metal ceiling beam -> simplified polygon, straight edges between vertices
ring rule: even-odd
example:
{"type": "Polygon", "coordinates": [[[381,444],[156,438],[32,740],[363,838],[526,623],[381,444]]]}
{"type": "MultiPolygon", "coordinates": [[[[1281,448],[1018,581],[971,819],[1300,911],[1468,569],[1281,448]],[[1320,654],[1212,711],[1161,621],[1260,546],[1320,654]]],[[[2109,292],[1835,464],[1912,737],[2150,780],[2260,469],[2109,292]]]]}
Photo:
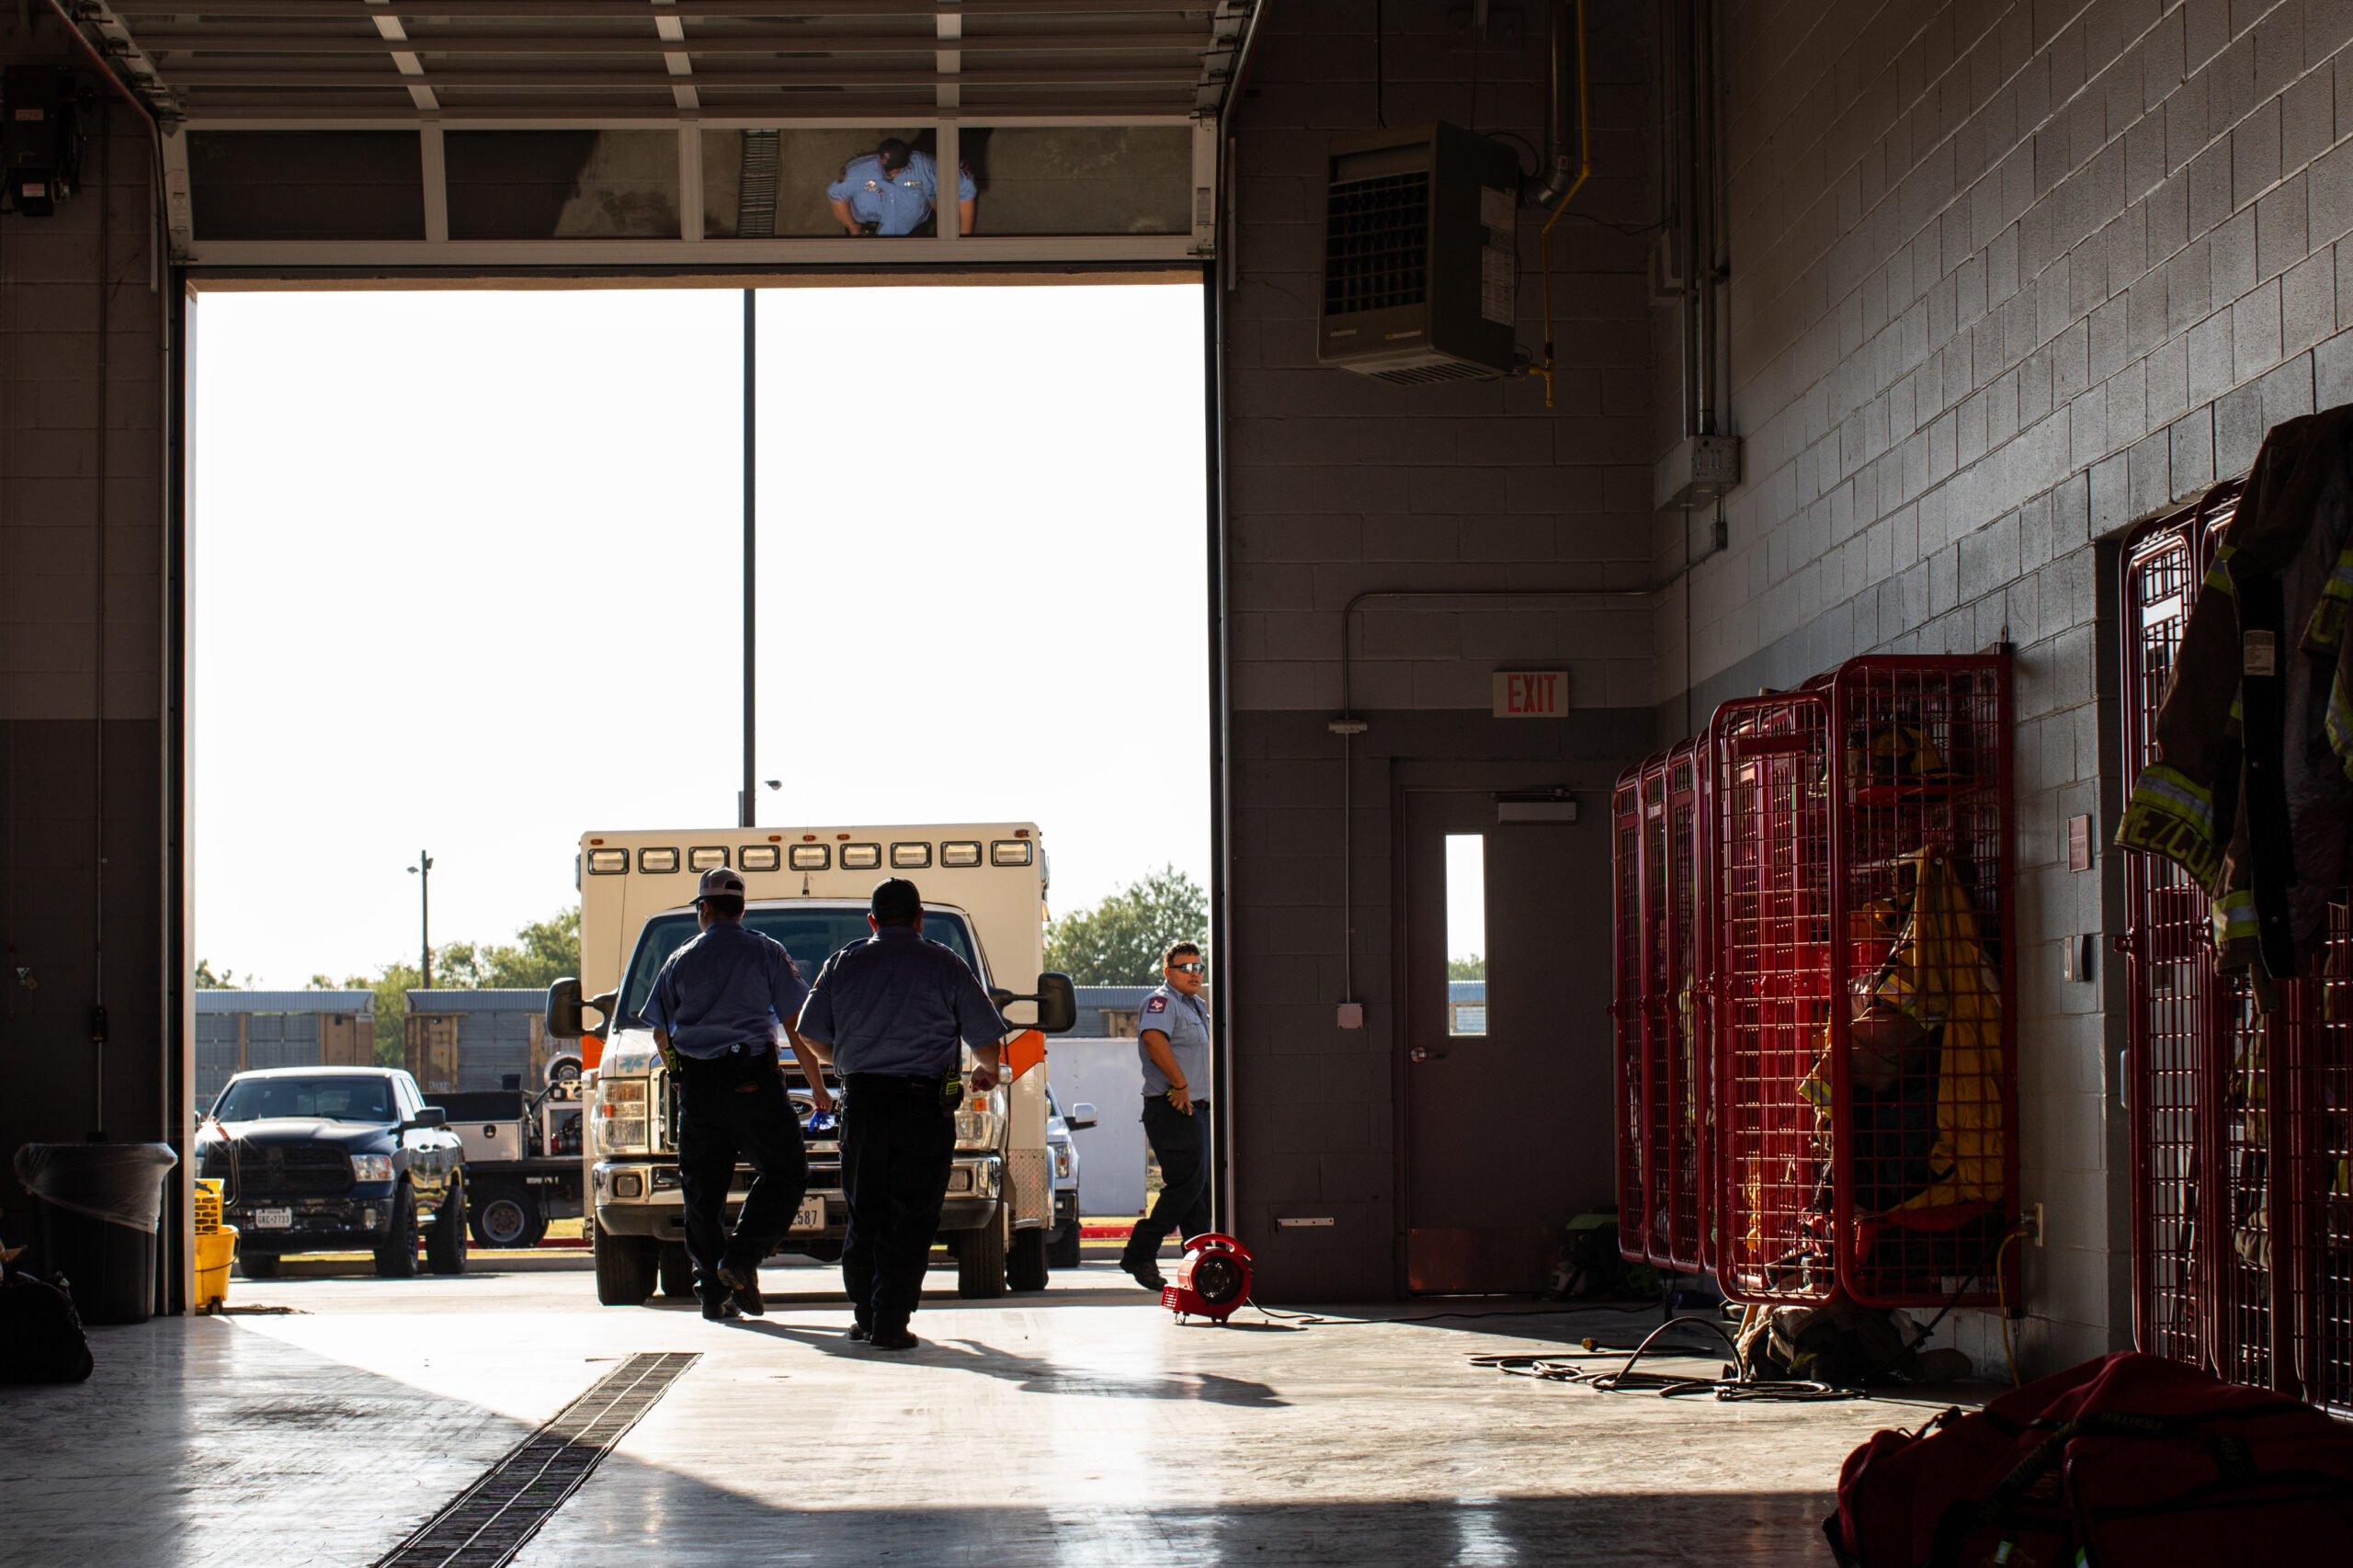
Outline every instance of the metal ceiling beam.
{"type": "MultiPolygon", "coordinates": [[[[943,81],[972,86],[1164,85],[1190,87],[1196,79],[1190,70],[1125,66],[1005,69],[946,74],[929,66],[917,68],[807,72],[697,71],[690,79],[700,86],[801,88],[932,86],[943,81]]],[[[169,69],[166,75],[173,88],[262,87],[367,88],[409,85],[417,80],[390,72],[234,66],[169,69]]],[[[651,66],[647,70],[434,70],[426,79],[437,88],[510,89],[667,85],[685,79],[651,66]]]]}
{"type": "MultiPolygon", "coordinates": [[[[1213,4],[1183,4],[1176,0],[941,0],[936,5],[917,0],[805,0],[800,5],[779,6],[773,0],[676,0],[676,14],[685,18],[836,17],[904,17],[927,22],[942,12],[976,16],[1174,15],[1206,17],[1217,9],[1213,4]]],[[[405,20],[477,19],[642,19],[648,15],[645,0],[395,0],[387,9],[405,20]]],[[[129,17],[205,17],[322,21],[362,19],[375,7],[363,8],[362,0],[230,0],[210,4],[191,0],[124,0],[108,7],[114,14],[129,17]]]]}
{"type": "MultiPolygon", "coordinates": [[[[433,121],[449,131],[481,129],[619,130],[675,126],[687,117],[669,104],[562,103],[446,106],[438,110],[418,110],[392,97],[381,103],[358,103],[347,97],[286,94],[251,99],[214,98],[189,108],[187,124],[197,131],[284,129],[407,129],[433,121]]],[[[812,95],[792,103],[705,105],[692,120],[705,130],[922,128],[937,124],[941,112],[932,100],[911,97],[869,99],[825,95],[821,101],[812,95]]],[[[1061,97],[963,107],[952,112],[966,129],[1144,125],[1182,126],[1194,122],[1188,97],[1140,95],[1124,100],[1061,97]]]]}
{"type": "MultiPolygon", "coordinates": [[[[806,55],[870,52],[931,53],[939,47],[936,34],[852,35],[799,32],[748,34],[690,33],[676,40],[615,34],[406,32],[401,38],[285,33],[225,35],[204,28],[142,29],[138,40],[149,51],[161,54],[371,54],[407,52],[429,55],[526,53],[539,55],[579,53],[682,51],[690,54],[806,55]]],[[[1113,34],[966,35],[958,44],[966,52],[1181,52],[1197,58],[1212,45],[1207,34],[1113,34]]]]}

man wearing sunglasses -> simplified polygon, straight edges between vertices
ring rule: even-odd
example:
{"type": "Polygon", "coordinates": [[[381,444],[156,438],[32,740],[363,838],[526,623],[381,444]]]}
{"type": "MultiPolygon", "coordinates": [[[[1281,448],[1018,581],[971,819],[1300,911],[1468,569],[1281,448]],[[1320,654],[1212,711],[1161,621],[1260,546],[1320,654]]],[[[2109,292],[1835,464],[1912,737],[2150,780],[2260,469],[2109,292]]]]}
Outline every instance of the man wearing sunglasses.
{"type": "Polygon", "coordinates": [[[1164,1241],[1174,1232],[1180,1241],[1211,1229],[1210,1103],[1211,1031],[1206,1008],[1199,999],[1206,970],[1198,945],[1179,941],[1164,953],[1164,983],[1146,996],[1139,1013],[1139,1049],[1144,1077],[1142,1124],[1161,1171],[1163,1188],[1150,1214],[1138,1221],[1122,1254],[1120,1267],[1145,1288],[1158,1292],[1166,1283],[1154,1260],[1164,1241]]]}

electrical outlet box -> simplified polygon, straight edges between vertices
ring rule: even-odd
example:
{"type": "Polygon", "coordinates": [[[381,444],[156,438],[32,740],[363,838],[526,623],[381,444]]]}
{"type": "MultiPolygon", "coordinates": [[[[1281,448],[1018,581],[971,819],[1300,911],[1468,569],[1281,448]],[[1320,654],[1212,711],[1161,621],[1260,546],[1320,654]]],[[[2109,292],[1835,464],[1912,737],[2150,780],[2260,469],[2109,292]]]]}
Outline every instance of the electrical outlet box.
{"type": "Polygon", "coordinates": [[[1738,437],[1727,436],[1694,436],[1686,437],[1659,460],[1654,469],[1655,506],[1661,510],[1697,506],[1718,498],[1737,486],[1741,478],[1741,443],[1738,437]]]}
{"type": "Polygon", "coordinates": [[[2066,937],[2062,943],[2062,981],[2067,983],[2087,983],[2093,978],[2094,937],[2088,935],[2066,937]]]}

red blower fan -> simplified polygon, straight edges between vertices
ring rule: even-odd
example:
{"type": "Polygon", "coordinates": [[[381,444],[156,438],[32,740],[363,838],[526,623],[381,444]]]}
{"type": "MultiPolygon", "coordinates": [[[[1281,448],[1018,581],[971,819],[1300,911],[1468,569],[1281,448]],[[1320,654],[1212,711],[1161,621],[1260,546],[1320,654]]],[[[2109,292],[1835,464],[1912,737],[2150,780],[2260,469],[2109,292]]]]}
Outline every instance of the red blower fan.
{"type": "Polygon", "coordinates": [[[1253,1257],[1236,1239],[1222,1233],[1206,1233],[1185,1241],[1185,1256],[1176,1267],[1175,1281],[1164,1288],[1162,1304],[1183,1318],[1198,1314],[1222,1324],[1250,1299],[1253,1257]]]}

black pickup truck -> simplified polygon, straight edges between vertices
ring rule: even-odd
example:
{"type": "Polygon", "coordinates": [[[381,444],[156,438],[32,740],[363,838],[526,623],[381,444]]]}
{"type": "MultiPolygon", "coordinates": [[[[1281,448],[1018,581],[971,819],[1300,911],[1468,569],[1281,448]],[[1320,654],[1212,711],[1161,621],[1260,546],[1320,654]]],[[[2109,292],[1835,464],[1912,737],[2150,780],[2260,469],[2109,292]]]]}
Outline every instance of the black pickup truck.
{"type": "Polygon", "coordinates": [[[377,1274],[393,1278],[417,1274],[419,1240],[435,1274],[462,1274],[468,1258],[463,1146],[441,1109],[426,1106],[415,1080],[404,1071],[369,1067],[305,1067],[246,1072],[232,1078],[198,1131],[195,1151],[198,1176],[223,1180],[224,1220],[239,1228],[238,1262],[247,1278],[270,1278],[285,1253],[363,1249],[373,1251],[377,1274]]]}

